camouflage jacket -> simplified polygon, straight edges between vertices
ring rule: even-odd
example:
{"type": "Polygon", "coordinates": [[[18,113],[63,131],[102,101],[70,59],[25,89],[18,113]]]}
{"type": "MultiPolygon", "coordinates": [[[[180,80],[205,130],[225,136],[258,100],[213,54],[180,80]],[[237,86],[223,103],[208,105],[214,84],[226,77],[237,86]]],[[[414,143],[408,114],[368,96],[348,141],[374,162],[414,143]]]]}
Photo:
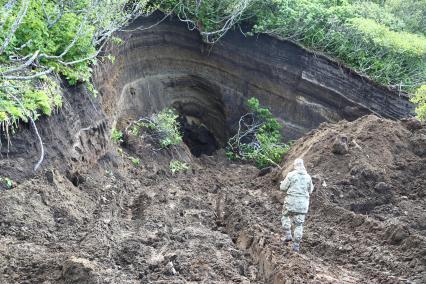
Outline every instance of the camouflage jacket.
{"type": "Polygon", "coordinates": [[[284,201],[284,206],[289,212],[305,214],[308,212],[309,204],[309,197],[313,190],[314,189],[311,177],[305,170],[295,170],[291,171],[281,183],[279,188],[287,194],[284,201]]]}

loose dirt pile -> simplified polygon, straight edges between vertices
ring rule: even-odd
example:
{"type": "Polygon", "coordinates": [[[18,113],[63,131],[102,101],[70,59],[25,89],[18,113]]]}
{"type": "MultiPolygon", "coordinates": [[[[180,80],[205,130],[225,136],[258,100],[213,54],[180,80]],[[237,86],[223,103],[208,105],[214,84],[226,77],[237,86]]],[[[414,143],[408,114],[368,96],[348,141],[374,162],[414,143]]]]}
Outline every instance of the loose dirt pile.
{"type": "Polygon", "coordinates": [[[340,283],[373,283],[426,282],[426,127],[410,131],[403,123],[368,116],[353,122],[322,126],[296,142],[283,164],[284,169],[289,168],[294,157],[303,157],[311,174],[315,176],[316,188],[311,200],[312,205],[307,219],[301,253],[296,254],[280,241],[280,215],[283,196],[277,189],[281,174],[280,170],[258,171],[254,166],[231,163],[220,150],[214,157],[189,158],[185,150],[179,150],[192,167],[189,172],[171,176],[167,162],[177,153],[167,152],[154,153],[145,143],[129,140],[123,154],[141,158],[141,165],[134,165],[118,152],[104,154],[95,165],[71,176],[51,168],[28,180],[20,180],[14,189],[0,191],[0,283],[183,283],[194,282],[217,283],[299,283],[303,282],[340,283]],[[341,146],[333,146],[338,135],[341,146]]]}

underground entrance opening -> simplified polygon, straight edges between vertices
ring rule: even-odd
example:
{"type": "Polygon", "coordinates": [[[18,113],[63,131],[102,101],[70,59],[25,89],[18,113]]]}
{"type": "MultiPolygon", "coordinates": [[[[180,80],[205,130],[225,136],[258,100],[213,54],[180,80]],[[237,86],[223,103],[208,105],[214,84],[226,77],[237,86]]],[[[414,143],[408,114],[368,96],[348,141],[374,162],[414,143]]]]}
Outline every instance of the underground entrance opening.
{"type": "Polygon", "coordinates": [[[214,135],[198,118],[185,115],[180,115],[179,120],[183,137],[183,141],[189,148],[192,154],[197,157],[201,156],[203,154],[208,155],[212,155],[215,151],[219,149],[219,144],[214,135]]]}
{"type": "Polygon", "coordinates": [[[217,83],[197,76],[183,74],[178,76],[154,76],[141,78],[127,85],[124,89],[119,103],[120,107],[120,111],[117,115],[117,122],[118,126],[122,122],[126,123],[140,117],[148,117],[167,108],[171,108],[175,110],[179,116],[180,129],[183,137],[183,141],[188,147],[193,155],[198,157],[203,154],[207,155],[211,155],[217,150],[225,146],[231,132],[230,127],[235,118],[229,113],[236,113],[240,106],[233,101],[225,101],[223,96],[223,91],[217,83]]]}

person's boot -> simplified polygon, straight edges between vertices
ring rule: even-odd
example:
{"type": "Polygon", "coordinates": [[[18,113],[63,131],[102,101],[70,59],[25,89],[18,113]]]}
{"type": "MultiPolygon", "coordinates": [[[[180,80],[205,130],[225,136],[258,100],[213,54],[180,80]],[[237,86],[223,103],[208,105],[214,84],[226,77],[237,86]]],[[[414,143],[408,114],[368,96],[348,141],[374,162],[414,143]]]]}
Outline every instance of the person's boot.
{"type": "Polygon", "coordinates": [[[285,243],[292,241],[292,236],[291,231],[285,231],[284,236],[282,239],[285,243]]]}
{"type": "Polygon", "coordinates": [[[295,242],[294,244],[293,242],[292,250],[295,252],[299,252],[300,250],[300,244],[295,242]]]}

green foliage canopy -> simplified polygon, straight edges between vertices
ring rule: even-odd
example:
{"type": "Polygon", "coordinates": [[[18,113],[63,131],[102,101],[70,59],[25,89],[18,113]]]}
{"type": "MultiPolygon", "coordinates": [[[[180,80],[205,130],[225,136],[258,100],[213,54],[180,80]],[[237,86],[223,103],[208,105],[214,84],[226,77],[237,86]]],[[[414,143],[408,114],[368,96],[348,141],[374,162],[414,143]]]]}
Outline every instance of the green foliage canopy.
{"type": "Polygon", "coordinates": [[[96,63],[97,56],[108,38],[118,29],[127,24],[130,20],[146,11],[145,6],[148,0],[139,0],[132,4],[124,0],[0,0],[0,123],[6,128],[12,127],[20,120],[26,121],[30,118],[34,120],[41,114],[50,115],[53,109],[61,106],[60,81],[57,75],[63,76],[71,85],[81,82],[90,83],[91,71],[91,65],[96,63]]]}

